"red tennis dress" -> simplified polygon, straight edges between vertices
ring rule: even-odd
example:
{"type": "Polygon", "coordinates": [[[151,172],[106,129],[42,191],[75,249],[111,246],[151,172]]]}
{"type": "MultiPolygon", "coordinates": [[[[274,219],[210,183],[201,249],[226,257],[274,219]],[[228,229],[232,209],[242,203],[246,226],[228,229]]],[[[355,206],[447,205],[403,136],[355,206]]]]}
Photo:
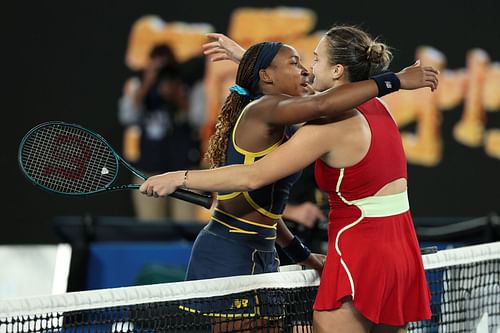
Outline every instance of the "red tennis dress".
{"type": "Polygon", "coordinates": [[[331,310],[341,307],[343,297],[352,296],[354,307],[371,322],[395,326],[400,326],[412,321],[430,319],[431,315],[429,290],[427,284],[420,251],[409,208],[407,193],[383,196],[373,196],[380,188],[394,180],[407,177],[406,160],[398,128],[391,116],[380,101],[374,98],[358,107],[370,126],[371,134],[371,144],[365,157],[353,166],[339,169],[330,167],[320,160],[316,160],[315,169],[316,180],[320,189],[328,193],[330,206],[327,257],[314,306],[314,310],[331,310]]]}

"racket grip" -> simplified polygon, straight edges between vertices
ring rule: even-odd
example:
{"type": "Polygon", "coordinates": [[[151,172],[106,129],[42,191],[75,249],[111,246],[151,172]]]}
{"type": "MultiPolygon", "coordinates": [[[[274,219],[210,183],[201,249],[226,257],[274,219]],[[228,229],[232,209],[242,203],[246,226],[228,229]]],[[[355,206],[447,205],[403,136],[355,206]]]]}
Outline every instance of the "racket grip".
{"type": "Polygon", "coordinates": [[[186,190],[182,189],[177,189],[177,190],[169,195],[169,196],[195,204],[196,204],[208,209],[212,206],[213,201],[213,197],[209,195],[205,195],[186,190]]]}

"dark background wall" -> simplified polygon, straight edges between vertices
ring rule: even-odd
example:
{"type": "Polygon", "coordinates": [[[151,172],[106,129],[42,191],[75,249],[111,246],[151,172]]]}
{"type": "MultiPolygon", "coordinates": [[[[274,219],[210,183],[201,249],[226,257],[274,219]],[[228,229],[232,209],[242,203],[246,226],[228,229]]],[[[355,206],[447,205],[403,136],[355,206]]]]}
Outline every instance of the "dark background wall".
{"type": "MultiPolygon", "coordinates": [[[[166,21],[209,22],[220,32],[226,32],[230,15],[233,9],[244,6],[253,7],[298,6],[314,9],[317,13],[316,30],[325,30],[335,23],[347,23],[360,24],[373,34],[382,36],[384,41],[396,48],[392,70],[398,70],[414,61],[415,48],[420,45],[432,45],[447,55],[449,69],[464,68],[466,51],[476,46],[485,49],[494,61],[500,61],[500,28],[498,24],[499,3],[492,1],[341,1],[203,1],[199,0],[177,1],[150,1],[16,2],[13,10],[4,12],[2,55],[4,66],[2,97],[3,128],[1,132],[3,147],[2,168],[5,181],[0,234],[0,243],[45,243],[58,241],[51,228],[52,217],[59,215],[133,215],[128,192],[119,192],[80,199],[66,198],[43,192],[30,185],[20,172],[17,163],[18,144],[25,132],[38,123],[49,120],[60,120],[79,123],[100,133],[119,149],[121,142],[121,129],[117,121],[117,102],[124,80],[131,74],[123,62],[130,28],[137,19],[148,14],[158,15],[166,21]]],[[[500,212],[500,161],[486,156],[482,148],[474,149],[464,147],[452,139],[452,128],[459,118],[462,106],[444,113],[442,132],[445,143],[444,161],[436,168],[409,166],[410,198],[414,216],[481,216],[494,211],[500,212]]],[[[500,127],[500,112],[488,114],[488,127],[500,127]]]]}

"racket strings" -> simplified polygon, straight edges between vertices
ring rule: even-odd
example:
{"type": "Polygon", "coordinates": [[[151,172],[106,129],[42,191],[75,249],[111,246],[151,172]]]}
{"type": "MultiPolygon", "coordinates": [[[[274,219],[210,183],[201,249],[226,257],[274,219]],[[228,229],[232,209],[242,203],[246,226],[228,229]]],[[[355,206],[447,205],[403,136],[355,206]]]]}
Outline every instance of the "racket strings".
{"type": "Polygon", "coordinates": [[[21,155],[21,161],[26,173],[37,183],[49,189],[63,193],[88,193],[97,191],[104,188],[113,182],[118,172],[118,163],[111,149],[103,140],[80,128],[58,124],[40,128],[34,131],[25,141],[21,155]]]}

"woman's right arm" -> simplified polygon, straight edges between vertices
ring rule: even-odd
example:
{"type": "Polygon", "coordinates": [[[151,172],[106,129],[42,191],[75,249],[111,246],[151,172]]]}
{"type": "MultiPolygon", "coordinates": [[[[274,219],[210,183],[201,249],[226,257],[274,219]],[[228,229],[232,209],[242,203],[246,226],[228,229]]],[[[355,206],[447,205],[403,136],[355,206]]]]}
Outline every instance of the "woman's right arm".
{"type": "MultiPolygon", "coordinates": [[[[296,97],[282,96],[278,98],[271,98],[269,103],[262,104],[269,112],[266,113],[267,121],[273,124],[295,124],[313,120],[325,116],[332,117],[340,115],[347,111],[352,109],[375,97],[381,96],[375,79],[361,81],[345,84],[313,95],[296,97]]],[[[400,81],[401,89],[411,90],[428,87],[432,90],[436,90],[438,83],[438,71],[429,66],[422,66],[417,62],[411,66],[407,67],[398,73],[396,75],[400,81]]]]}
{"type": "MultiPolygon", "coordinates": [[[[336,116],[360,105],[372,98],[379,96],[378,86],[373,79],[346,84],[336,88],[331,88],[323,92],[304,97],[297,97],[281,96],[277,98],[271,98],[268,102],[261,104],[265,111],[261,114],[265,117],[264,121],[277,125],[299,124],[325,116],[336,116]]],[[[433,91],[438,87],[437,71],[429,66],[423,67],[418,61],[396,74],[401,84],[401,89],[412,90],[429,86],[433,91]]],[[[245,51],[239,44],[223,34],[211,33],[206,35],[214,41],[203,44],[204,54],[212,56],[212,61],[230,60],[239,63],[245,51]]]]}
{"type": "Polygon", "coordinates": [[[186,175],[185,171],[170,172],[148,178],[139,188],[142,193],[151,196],[166,196],[179,188],[186,187],[190,189],[211,192],[236,192],[251,191],[271,183],[303,169],[324,154],[329,151],[331,143],[323,138],[326,128],[321,125],[307,125],[300,128],[288,141],[266,156],[253,164],[247,165],[232,165],[213,169],[189,171],[186,175]]]}

